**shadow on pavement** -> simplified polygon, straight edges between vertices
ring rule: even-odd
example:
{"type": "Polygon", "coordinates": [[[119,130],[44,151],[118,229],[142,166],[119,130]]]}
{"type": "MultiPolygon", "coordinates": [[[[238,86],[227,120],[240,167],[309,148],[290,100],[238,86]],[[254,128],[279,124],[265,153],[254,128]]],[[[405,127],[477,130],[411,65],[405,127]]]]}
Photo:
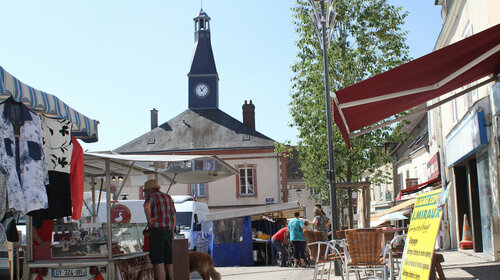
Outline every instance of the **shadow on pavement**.
{"type": "Polygon", "coordinates": [[[495,264],[497,265],[486,265],[475,267],[463,267],[462,269],[472,275],[477,279],[486,280],[495,280],[500,279],[500,264],[495,264]]]}

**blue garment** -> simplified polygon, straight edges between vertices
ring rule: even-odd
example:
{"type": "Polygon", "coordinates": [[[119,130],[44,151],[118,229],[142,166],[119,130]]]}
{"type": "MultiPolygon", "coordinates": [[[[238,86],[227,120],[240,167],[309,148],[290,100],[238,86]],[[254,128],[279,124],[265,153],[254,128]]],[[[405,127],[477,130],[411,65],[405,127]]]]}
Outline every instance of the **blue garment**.
{"type": "Polygon", "coordinates": [[[9,207],[22,215],[30,211],[48,207],[48,201],[45,186],[49,182],[48,175],[47,166],[43,149],[43,140],[40,117],[28,110],[26,106],[21,103],[17,103],[8,100],[0,105],[0,165],[6,172],[9,207]],[[15,135],[14,123],[19,123],[19,135],[15,135]]]}
{"type": "Polygon", "coordinates": [[[305,238],[303,231],[304,222],[301,220],[297,218],[294,218],[288,223],[288,227],[290,231],[290,240],[293,241],[306,241],[305,238]]]}

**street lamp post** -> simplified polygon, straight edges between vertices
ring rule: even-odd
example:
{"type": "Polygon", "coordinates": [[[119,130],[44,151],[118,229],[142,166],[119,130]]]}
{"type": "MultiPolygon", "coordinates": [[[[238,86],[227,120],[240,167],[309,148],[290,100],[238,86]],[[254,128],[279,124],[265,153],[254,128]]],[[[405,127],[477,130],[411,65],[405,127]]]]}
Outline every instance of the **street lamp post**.
{"type": "MultiPolygon", "coordinates": [[[[327,119],[327,129],[328,151],[329,167],[327,171],[327,177],[329,181],[330,189],[332,231],[333,239],[337,238],[336,233],[338,227],[336,191],[335,168],[333,143],[332,130],[332,116],[329,79],[327,55],[328,45],[333,33],[335,21],[335,14],[333,11],[333,0],[328,0],[327,9],[325,9],[325,0],[319,0],[320,11],[318,9],[314,1],[319,1],[317,0],[309,0],[313,10],[311,14],[311,18],[322,47],[324,68],[325,92],[326,113],[327,119]]],[[[340,275],[339,263],[335,261],[335,274],[340,275]]]]}

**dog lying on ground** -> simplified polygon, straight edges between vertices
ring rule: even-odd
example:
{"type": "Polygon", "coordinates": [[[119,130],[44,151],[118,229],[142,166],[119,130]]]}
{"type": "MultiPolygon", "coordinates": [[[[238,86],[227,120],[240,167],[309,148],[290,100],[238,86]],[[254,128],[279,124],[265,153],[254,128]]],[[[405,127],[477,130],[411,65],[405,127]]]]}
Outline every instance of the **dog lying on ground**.
{"type": "Polygon", "coordinates": [[[221,278],[220,274],[216,271],[214,267],[214,263],[212,258],[209,254],[202,252],[189,252],[189,264],[190,272],[198,271],[203,280],[210,280],[210,278],[214,280],[220,280],[221,278]]]}

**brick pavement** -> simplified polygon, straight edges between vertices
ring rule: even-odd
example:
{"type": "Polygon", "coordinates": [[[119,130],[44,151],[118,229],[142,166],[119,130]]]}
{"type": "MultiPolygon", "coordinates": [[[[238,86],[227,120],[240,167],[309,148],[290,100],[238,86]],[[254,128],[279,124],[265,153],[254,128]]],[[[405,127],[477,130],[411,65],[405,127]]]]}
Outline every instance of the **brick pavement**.
{"type": "MultiPolygon", "coordinates": [[[[500,262],[491,262],[481,257],[482,253],[474,253],[470,250],[465,251],[440,251],[443,255],[445,260],[442,264],[445,276],[448,280],[469,279],[495,280],[500,279],[500,262]]],[[[248,267],[218,267],[216,268],[221,274],[223,280],[268,280],[307,280],[312,279],[313,273],[313,268],[283,268],[275,266],[252,266],[248,267]]],[[[201,279],[197,273],[192,273],[191,279],[201,279]]],[[[341,279],[341,276],[333,276],[329,279],[341,279]]],[[[355,279],[354,274],[352,278],[355,279]]]]}

